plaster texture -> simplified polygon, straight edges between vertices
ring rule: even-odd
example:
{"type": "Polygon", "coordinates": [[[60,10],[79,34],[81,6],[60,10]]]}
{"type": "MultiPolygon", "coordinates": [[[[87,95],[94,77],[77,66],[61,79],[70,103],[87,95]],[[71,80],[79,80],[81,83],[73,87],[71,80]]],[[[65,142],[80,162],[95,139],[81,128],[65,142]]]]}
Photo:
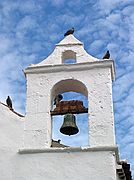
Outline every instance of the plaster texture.
{"type": "Polygon", "coordinates": [[[0,179],[3,180],[14,179],[12,175],[12,173],[14,170],[14,165],[16,162],[14,158],[17,152],[19,147],[21,146],[23,142],[24,126],[24,118],[20,117],[12,112],[9,108],[5,106],[0,103],[0,128],[1,126],[0,135],[0,179]]]}
{"type": "Polygon", "coordinates": [[[116,158],[118,159],[116,156],[117,153],[115,148],[110,147],[108,148],[105,147],[88,149],[89,148],[75,149],[54,149],[50,149],[52,148],[41,150],[42,149],[30,151],[29,152],[24,149],[24,152],[18,152],[19,149],[23,142],[23,131],[25,119],[15,114],[6,107],[0,104],[0,124],[1,128],[0,135],[0,152],[1,156],[0,157],[0,179],[5,180],[51,180],[55,179],[60,180],[66,180],[70,179],[79,180],[85,180],[89,179],[100,180],[116,180],[116,158]]]}
{"type": "Polygon", "coordinates": [[[87,62],[99,61],[99,59],[95,58],[90,55],[84,50],[84,46],[82,42],[81,42],[72,35],[68,35],[70,36],[67,36],[56,45],[54,51],[48,57],[38,64],[34,65],[30,65],[35,67],[45,65],[51,65],[61,64],[63,63],[65,59],[71,59],[69,58],[76,59],[76,63],[87,62]],[[68,51],[67,55],[66,56],[66,52],[68,51]]]}
{"type": "Polygon", "coordinates": [[[44,66],[40,68],[29,68],[25,71],[27,78],[27,98],[26,111],[25,134],[24,141],[26,148],[30,147],[35,148],[39,148],[50,147],[51,139],[51,117],[50,112],[52,105],[53,100],[58,93],[62,93],[68,91],[72,91],[79,92],[84,94],[88,97],[89,107],[89,144],[91,146],[108,146],[115,145],[114,124],[113,110],[112,99],[112,73],[114,74],[112,67],[113,61],[103,61],[93,65],[92,67],[92,62],[84,63],[79,64],[67,65],[61,65],[51,66],[50,65],[52,71],[47,71],[49,66],[44,66]],[[59,67],[59,69],[55,70],[56,67],[59,67]]]}
{"type": "Polygon", "coordinates": [[[115,142],[114,123],[112,97],[112,80],[114,80],[114,66],[113,61],[109,60],[100,61],[87,54],[83,48],[83,44],[72,35],[69,35],[56,45],[54,52],[45,60],[38,64],[29,66],[25,71],[27,82],[26,109],[26,117],[20,117],[15,114],[7,107],[0,104],[0,124],[1,128],[0,135],[0,176],[2,180],[66,180],[70,179],[77,180],[116,180],[119,178],[116,174],[116,163],[118,159],[118,152],[116,151],[115,142]],[[53,100],[58,93],[62,93],[68,91],[73,91],[82,93],[88,97],[89,111],[89,147],[80,149],[66,148],[55,149],[50,147],[52,134],[51,129],[51,117],[50,112],[53,100]],[[72,58],[76,59],[76,64],[69,65],[63,64],[64,60],[68,58],[72,58]]]}
{"type": "Polygon", "coordinates": [[[115,164],[115,159],[112,152],[73,152],[66,152],[60,153],[55,153],[33,154],[25,155],[27,154],[19,155],[18,154],[19,168],[17,164],[16,166],[17,178],[22,177],[27,177],[23,179],[30,180],[30,179],[51,180],[56,180],[54,179],[61,180],[66,180],[70,179],[79,180],[85,180],[89,179],[100,180],[112,180],[116,179],[115,164]]]}
{"type": "Polygon", "coordinates": [[[26,114],[26,120],[24,134],[24,144],[25,148],[46,148],[50,147],[51,143],[51,117],[50,112],[52,105],[53,100],[57,94],[70,91],[79,92],[87,96],[89,104],[89,146],[98,146],[105,145],[103,146],[115,145],[114,124],[113,110],[112,97],[112,80],[114,80],[115,71],[114,70],[114,62],[110,60],[105,60],[101,61],[89,55],[84,49],[83,44],[72,35],[69,35],[63,39],[60,43],[56,45],[54,52],[45,60],[38,64],[29,66],[25,71],[27,82],[26,114]],[[64,60],[71,57],[76,59],[76,63],[71,65],[72,64],[64,64],[64,60]]]}

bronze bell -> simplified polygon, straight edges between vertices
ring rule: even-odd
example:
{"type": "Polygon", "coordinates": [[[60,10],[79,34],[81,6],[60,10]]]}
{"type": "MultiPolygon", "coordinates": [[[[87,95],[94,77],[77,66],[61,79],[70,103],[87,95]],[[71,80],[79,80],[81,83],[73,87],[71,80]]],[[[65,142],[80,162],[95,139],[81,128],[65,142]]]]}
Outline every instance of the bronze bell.
{"type": "Polygon", "coordinates": [[[76,124],[76,120],[74,119],[76,119],[74,115],[72,114],[67,114],[64,116],[64,120],[63,124],[60,129],[60,132],[66,135],[70,135],[68,136],[76,134],[80,131],[79,130],[76,124]]]}

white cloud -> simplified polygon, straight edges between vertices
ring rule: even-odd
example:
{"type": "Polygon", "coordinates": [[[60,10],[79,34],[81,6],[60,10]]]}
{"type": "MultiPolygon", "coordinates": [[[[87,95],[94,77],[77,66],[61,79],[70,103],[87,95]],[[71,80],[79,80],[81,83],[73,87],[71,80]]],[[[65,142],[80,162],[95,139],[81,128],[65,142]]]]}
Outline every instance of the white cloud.
{"type": "Polygon", "coordinates": [[[89,47],[91,51],[100,52],[100,50],[102,47],[104,43],[102,40],[95,40],[91,45],[90,43],[90,47],[89,47]]]}
{"type": "Polygon", "coordinates": [[[55,0],[51,1],[52,5],[56,6],[60,6],[64,4],[65,1],[63,0],[55,0]]]}
{"type": "Polygon", "coordinates": [[[12,42],[11,41],[8,37],[4,37],[4,36],[2,33],[0,36],[0,56],[6,52],[10,51],[11,45],[12,47],[12,42]]]}
{"type": "Polygon", "coordinates": [[[104,11],[104,13],[110,13],[111,10],[117,7],[117,5],[121,5],[123,2],[123,0],[113,0],[115,1],[111,0],[99,0],[97,5],[101,8],[100,9],[104,11]]]}
{"type": "Polygon", "coordinates": [[[127,154],[134,170],[133,144],[134,130],[134,118],[133,109],[134,105],[133,101],[134,97],[134,83],[133,79],[134,73],[134,35],[133,37],[134,29],[134,9],[132,5],[133,0],[126,1],[120,0],[101,0],[92,2],[85,0],[79,0],[76,5],[76,1],[67,2],[60,0],[49,1],[49,0],[42,1],[44,0],[14,1],[10,2],[9,0],[1,1],[0,26],[1,24],[0,35],[0,101],[5,102],[7,95],[11,96],[13,100],[15,109],[21,112],[24,112],[25,100],[25,79],[21,69],[23,69],[32,63],[38,63],[41,58],[45,57],[53,50],[54,44],[60,40],[67,29],[74,26],[76,29],[75,35],[85,44],[85,48],[88,49],[91,54],[101,58],[106,50],[109,49],[111,54],[111,58],[115,59],[117,75],[117,79],[113,87],[113,91],[115,114],[115,121],[117,129],[116,130],[118,143],[121,149],[121,155],[123,158],[127,154]]]}

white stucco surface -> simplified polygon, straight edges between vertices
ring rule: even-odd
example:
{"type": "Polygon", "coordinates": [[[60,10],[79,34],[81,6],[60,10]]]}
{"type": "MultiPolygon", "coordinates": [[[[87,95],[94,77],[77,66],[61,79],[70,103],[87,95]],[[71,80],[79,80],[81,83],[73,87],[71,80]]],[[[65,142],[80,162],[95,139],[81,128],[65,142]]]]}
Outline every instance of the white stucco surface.
{"type": "Polygon", "coordinates": [[[87,94],[89,103],[89,138],[90,139],[89,146],[99,146],[103,145],[108,146],[115,145],[114,123],[112,101],[112,73],[114,74],[112,67],[113,61],[103,61],[96,64],[91,62],[78,64],[68,65],[44,66],[40,68],[29,68],[26,70],[27,78],[27,94],[26,115],[25,132],[24,141],[26,148],[28,147],[39,148],[50,147],[51,139],[51,117],[50,113],[51,107],[51,103],[54,98],[56,94],[65,92],[70,90],[87,94]],[[47,71],[50,67],[52,71],[47,71]],[[57,83],[60,84],[54,88],[57,83]],[[72,85],[68,82],[72,81],[72,85]],[[66,83],[59,83],[64,81],[66,83]]]}
{"type": "Polygon", "coordinates": [[[50,150],[45,152],[39,153],[26,153],[23,154],[17,153],[23,142],[23,127],[25,119],[18,116],[11,111],[6,107],[0,104],[0,124],[1,128],[0,135],[0,178],[3,180],[51,180],[55,179],[60,180],[69,180],[67,179],[82,180],[90,179],[99,180],[114,180],[116,175],[115,164],[115,154],[114,150],[104,150],[98,151],[100,150],[83,151],[73,151],[69,150],[61,152],[62,150],[58,151],[58,148],[55,152],[50,150]]]}
{"type": "Polygon", "coordinates": [[[16,164],[16,169],[18,173],[18,178],[20,177],[24,177],[24,173],[27,178],[25,179],[31,180],[29,179],[52,180],[66,180],[70,179],[79,180],[85,180],[89,179],[100,180],[112,180],[116,179],[115,174],[115,170],[113,167],[115,166],[114,157],[111,152],[90,152],[92,153],[84,152],[77,152],[73,153],[69,152],[63,153],[48,153],[40,154],[18,155],[18,157],[21,161],[19,163],[19,168],[16,164]]]}
{"type": "Polygon", "coordinates": [[[23,140],[24,128],[24,122],[25,118],[24,117],[20,117],[14,113],[6,106],[0,103],[0,128],[1,126],[0,135],[0,148],[3,149],[3,152],[6,148],[10,151],[12,148],[14,151],[14,147],[17,150],[21,145],[23,140]]]}
{"type": "Polygon", "coordinates": [[[58,44],[57,43],[55,50],[47,59],[36,65],[32,65],[25,70],[27,82],[26,107],[26,117],[20,117],[15,114],[4,105],[0,104],[0,125],[1,129],[0,134],[0,179],[5,180],[66,180],[70,179],[77,180],[116,180],[119,178],[116,174],[116,163],[118,159],[118,153],[115,144],[114,122],[112,96],[112,80],[114,80],[114,68],[113,61],[109,60],[100,61],[87,54],[83,48],[83,44],[72,35],[69,35],[58,44]],[[58,93],[62,93],[68,91],[74,91],[82,93],[88,97],[89,105],[89,119],[89,145],[87,148],[73,149],[55,149],[51,148],[51,138],[52,134],[51,129],[51,116],[50,112],[53,100],[58,93]],[[61,53],[68,51],[69,55],[65,53],[64,58],[71,58],[71,56],[76,58],[76,64],[68,65],[63,64],[63,53],[61,53]]]}
{"type": "MultiPolygon", "coordinates": [[[[48,56],[48,57],[38,64],[34,65],[30,65],[35,67],[45,65],[51,65],[62,64],[64,60],[63,57],[63,53],[67,51],[71,51],[75,53],[76,55],[76,61],[77,63],[88,62],[99,61],[99,59],[95,58],[87,53],[84,48],[84,46],[82,42],[81,42],[72,35],[68,35],[70,36],[67,36],[56,45],[54,50],[53,53],[48,56]]],[[[71,57],[74,58],[74,57],[75,56],[71,57]]],[[[69,57],[70,59],[70,56],[69,57]]]]}
{"type": "Polygon", "coordinates": [[[115,164],[115,160],[114,152],[103,151],[99,152],[68,152],[70,151],[64,152],[50,152],[42,153],[22,154],[18,153],[19,148],[23,140],[23,130],[24,118],[21,118],[16,115],[6,107],[0,104],[0,127],[1,125],[0,138],[0,179],[5,180],[45,180],[63,180],[72,179],[76,180],[93,179],[97,180],[99,179],[108,180],[114,179],[115,173],[113,167],[115,164]],[[107,168],[108,174],[104,169],[107,168]]]}

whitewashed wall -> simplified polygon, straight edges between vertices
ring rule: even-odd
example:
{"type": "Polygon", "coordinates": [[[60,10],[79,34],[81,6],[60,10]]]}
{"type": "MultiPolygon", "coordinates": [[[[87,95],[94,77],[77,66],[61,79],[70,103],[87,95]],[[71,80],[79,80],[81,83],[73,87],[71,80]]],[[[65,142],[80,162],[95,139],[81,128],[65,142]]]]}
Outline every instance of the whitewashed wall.
{"type": "Polygon", "coordinates": [[[6,107],[0,104],[0,128],[1,126],[0,135],[0,179],[3,180],[57,180],[69,180],[67,179],[82,180],[92,179],[97,180],[115,180],[116,178],[115,157],[115,153],[111,151],[103,151],[79,152],[74,152],[68,151],[64,152],[63,153],[61,149],[58,153],[58,150],[41,153],[31,153],[23,154],[17,153],[22,145],[23,141],[23,132],[24,118],[19,117],[13,113],[6,107]]]}
{"type": "Polygon", "coordinates": [[[76,64],[72,65],[46,66],[36,69],[32,68],[26,70],[27,76],[27,99],[26,112],[25,135],[24,140],[25,148],[39,148],[50,147],[51,139],[51,117],[50,113],[51,107],[51,100],[55,97],[56,93],[60,93],[66,90],[62,83],[57,88],[55,92],[53,92],[53,88],[55,84],[63,80],[67,80],[64,82],[68,85],[68,80],[75,80],[70,87],[67,86],[66,88],[73,88],[77,92],[82,91],[82,84],[79,89],[78,86],[75,87],[75,81],[78,81],[84,84],[84,87],[86,87],[88,97],[89,105],[89,140],[90,138],[89,146],[108,146],[115,145],[114,120],[113,115],[112,92],[112,78],[111,69],[112,61],[104,61],[97,63],[95,68],[95,64],[90,63],[76,64]],[[54,69],[59,68],[57,71],[54,69]],[[108,63],[110,64],[105,67],[108,63]]]}
{"type": "Polygon", "coordinates": [[[0,135],[0,180],[66,180],[70,179],[77,180],[116,180],[116,163],[118,154],[115,145],[114,123],[112,101],[112,79],[114,79],[114,74],[113,61],[99,61],[86,53],[83,48],[83,44],[71,35],[62,40],[56,47],[52,55],[51,55],[45,60],[37,65],[32,65],[25,70],[27,81],[26,112],[26,118],[20,118],[5,106],[0,103],[0,128],[1,126],[0,135]],[[87,150],[81,149],[77,150],[71,149],[54,149],[50,148],[51,142],[51,119],[50,110],[52,101],[56,94],[69,89],[65,84],[60,83],[63,79],[68,84],[71,80],[75,83],[70,87],[77,92],[79,91],[88,96],[89,106],[89,137],[90,141],[87,150]],[[78,64],[70,65],[66,65],[62,64],[63,61],[62,56],[62,52],[73,50],[76,55],[78,64]],[[54,86],[58,83],[58,86],[54,86]],[[64,84],[64,88],[61,86],[64,84]]]}

